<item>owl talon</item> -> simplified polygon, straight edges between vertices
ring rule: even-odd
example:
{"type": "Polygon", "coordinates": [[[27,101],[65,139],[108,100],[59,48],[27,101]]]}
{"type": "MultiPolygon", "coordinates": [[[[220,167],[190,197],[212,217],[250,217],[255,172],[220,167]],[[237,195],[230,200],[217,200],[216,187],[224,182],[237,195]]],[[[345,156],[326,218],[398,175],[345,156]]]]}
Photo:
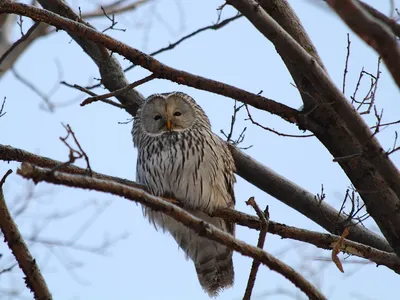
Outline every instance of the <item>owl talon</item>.
{"type": "Polygon", "coordinates": [[[171,198],[163,198],[164,200],[173,204],[179,204],[180,202],[178,200],[171,198]]]}

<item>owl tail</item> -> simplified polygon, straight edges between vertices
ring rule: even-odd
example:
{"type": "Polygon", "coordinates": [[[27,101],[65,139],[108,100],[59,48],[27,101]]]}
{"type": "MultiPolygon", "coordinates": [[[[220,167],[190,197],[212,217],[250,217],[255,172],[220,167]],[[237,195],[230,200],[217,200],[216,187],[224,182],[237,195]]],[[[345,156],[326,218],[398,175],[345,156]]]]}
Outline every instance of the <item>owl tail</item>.
{"type": "Polygon", "coordinates": [[[232,251],[218,243],[199,237],[196,242],[199,249],[201,249],[197,254],[196,258],[193,260],[194,262],[199,281],[204,290],[208,293],[210,297],[215,297],[223,289],[233,285],[234,277],[234,272],[232,258],[232,251]]]}
{"type": "MultiPolygon", "coordinates": [[[[161,228],[165,231],[168,231],[176,241],[181,249],[185,252],[186,256],[194,262],[199,281],[203,289],[212,297],[217,296],[219,292],[225,288],[232,286],[234,281],[234,271],[232,259],[232,251],[220,244],[200,236],[190,229],[168,216],[150,209],[144,209],[145,213],[157,228],[161,228]]],[[[230,224],[226,223],[225,220],[218,218],[213,218],[199,211],[189,211],[194,215],[215,226],[224,231],[234,235],[234,227],[230,224]]]]}
{"type": "MultiPolygon", "coordinates": [[[[217,296],[219,292],[225,288],[232,286],[234,281],[234,271],[232,259],[232,251],[228,248],[218,243],[198,235],[193,231],[180,224],[178,225],[183,227],[178,231],[172,231],[174,232],[173,236],[179,245],[185,252],[188,258],[190,258],[194,263],[199,281],[202,287],[209,295],[211,297],[217,296]]],[[[210,223],[224,231],[234,234],[233,226],[227,224],[223,219],[217,218],[213,218],[203,213],[191,211],[191,213],[205,221],[210,223]]]]}

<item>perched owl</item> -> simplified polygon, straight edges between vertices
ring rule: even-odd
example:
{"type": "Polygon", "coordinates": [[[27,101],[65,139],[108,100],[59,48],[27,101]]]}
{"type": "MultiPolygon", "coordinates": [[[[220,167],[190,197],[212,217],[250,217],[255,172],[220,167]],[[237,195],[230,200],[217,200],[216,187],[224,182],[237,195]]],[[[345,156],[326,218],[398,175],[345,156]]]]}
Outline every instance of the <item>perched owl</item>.
{"type": "MultiPolygon", "coordinates": [[[[174,92],[153,95],[147,98],[138,111],[134,123],[132,131],[134,146],[138,148],[137,171],[136,178],[138,182],[144,185],[155,195],[179,200],[189,212],[227,232],[234,235],[234,225],[219,218],[213,218],[204,213],[213,211],[218,208],[233,208],[235,203],[233,186],[235,182],[234,172],[235,166],[231,153],[225,143],[211,131],[211,126],[208,118],[200,106],[189,96],[180,92],[174,92]]],[[[172,218],[154,210],[144,207],[144,213],[155,226],[169,232],[186,254],[194,263],[200,284],[210,296],[216,296],[221,289],[231,286],[234,280],[234,272],[232,260],[232,251],[220,244],[199,236],[194,232],[172,218]]]]}

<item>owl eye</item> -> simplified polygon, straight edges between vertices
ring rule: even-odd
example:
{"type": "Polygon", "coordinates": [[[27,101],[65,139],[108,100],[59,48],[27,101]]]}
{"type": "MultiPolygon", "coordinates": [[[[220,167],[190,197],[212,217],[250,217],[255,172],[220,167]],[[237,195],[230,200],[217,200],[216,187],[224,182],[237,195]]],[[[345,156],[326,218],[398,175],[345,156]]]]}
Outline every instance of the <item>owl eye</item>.
{"type": "Polygon", "coordinates": [[[160,118],[161,120],[161,115],[156,115],[154,118],[155,121],[159,120],[160,118]]]}
{"type": "Polygon", "coordinates": [[[181,116],[182,115],[181,112],[177,111],[174,113],[174,116],[181,116]]]}

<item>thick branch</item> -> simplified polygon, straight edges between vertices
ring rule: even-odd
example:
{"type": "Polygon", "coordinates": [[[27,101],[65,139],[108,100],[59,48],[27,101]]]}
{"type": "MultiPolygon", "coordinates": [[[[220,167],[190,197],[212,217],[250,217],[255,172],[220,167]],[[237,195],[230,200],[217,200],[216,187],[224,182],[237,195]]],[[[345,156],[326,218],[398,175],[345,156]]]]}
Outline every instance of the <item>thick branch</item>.
{"type": "Polygon", "coordinates": [[[139,189],[132,188],[116,183],[112,182],[80,175],[74,175],[38,168],[26,163],[23,163],[17,173],[27,179],[33,179],[34,183],[41,182],[46,182],[76,187],[110,193],[129,199],[156,210],[162,212],[195,231],[200,235],[222,244],[242,254],[253,258],[259,261],[274,271],[278,272],[289,280],[306,294],[311,299],[326,299],[317,289],[300,274],[290,267],[268,253],[258,248],[245,243],[212,225],[205,222],[193,216],[181,208],[160,198],[149,194],[139,189]]]}
{"type": "MultiPolygon", "coordinates": [[[[122,88],[128,85],[129,83],[125,76],[122,68],[117,59],[106,49],[102,46],[95,43],[89,39],[86,39],[85,35],[81,35],[73,32],[69,32],[70,36],[74,39],[89,56],[98,67],[104,86],[111,91],[114,91],[122,88]]],[[[93,28],[91,25],[83,20],[70,8],[66,2],[59,0],[38,0],[38,1],[42,7],[49,11],[53,11],[59,15],[93,28]]],[[[138,107],[144,98],[141,94],[134,89],[132,89],[122,94],[117,97],[122,104],[126,106],[126,110],[130,115],[135,115],[138,107]]]]}
{"type": "MultiPolygon", "coordinates": [[[[291,36],[311,55],[322,68],[324,68],[323,62],[319,56],[316,49],[300,21],[300,20],[290,5],[287,0],[259,0],[258,2],[263,9],[291,36]]],[[[307,111],[315,105],[315,99],[307,91],[313,87],[307,77],[303,74],[302,69],[296,67],[296,61],[292,60],[291,56],[286,53],[283,49],[277,48],[277,50],[292,76],[293,79],[303,99],[305,110],[307,111]]]]}
{"type": "MultiPolygon", "coordinates": [[[[339,213],[325,202],[317,203],[314,195],[305,190],[286,179],[265,166],[259,164],[236,148],[231,146],[231,150],[236,162],[238,174],[248,181],[250,181],[258,187],[302,213],[324,228],[329,232],[336,233],[337,229],[337,222],[344,222],[344,216],[339,216],[339,213]]],[[[46,168],[53,168],[64,164],[65,163],[44,157],[16,148],[9,146],[0,145],[0,160],[10,161],[27,162],[46,168]]],[[[385,240],[358,224],[353,224],[349,239],[386,251],[391,252],[392,250],[385,240]]],[[[102,179],[110,180],[133,187],[142,188],[144,187],[128,180],[93,172],[91,176],[102,179]]],[[[73,165],[64,166],[57,170],[73,174],[87,174],[87,170],[73,165]]]]}
{"type": "MultiPolygon", "coordinates": [[[[45,157],[34,154],[27,151],[9,146],[1,145],[0,143],[0,160],[7,161],[29,162],[29,163],[45,168],[54,169],[52,168],[58,167],[57,169],[63,172],[73,174],[84,175],[88,174],[88,170],[76,166],[72,164],[67,165],[63,162],[55,160],[45,157]]],[[[104,175],[96,172],[92,172],[92,176],[100,179],[111,180],[123,184],[134,187],[141,188],[142,186],[134,182],[124,179],[107,175],[104,175]]]]}
{"type": "Polygon", "coordinates": [[[286,53],[296,63],[295,67],[301,69],[312,85],[312,89],[307,91],[313,96],[317,103],[309,114],[318,123],[327,129],[324,133],[315,133],[316,137],[321,141],[334,157],[342,157],[358,153],[362,153],[353,160],[342,160],[338,162],[363,198],[368,212],[374,219],[396,253],[400,256],[400,212],[397,208],[400,204],[400,173],[382,149],[376,138],[372,134],[368,126],[345,98],[328,76],[323,68],[317,64],[314,58],[310,55],[261,8],[257,1],[251,0],[229,0],[230,3],[252,22],[257,29],[273,42],[278,51],[286,53]]]}
{"type": "MultiPolygon", "coordinates": [[[[365,245],[346,240],[341,249],[346,253],[359,256],[370,260],[380,265],[384,265],[392,269],[397,272],[400,268],[400,261],[394,254],[376,249],[382,247],[388,251],[392,251],[389,245],[383,239],[364,228],[357,225],[353,225],[350,230],[357,233],[349,236],[349,238],[365,240],[365,245]],[[358,233],[359,231],[364,232],[364,234],[358,233]],[[366,245],[370,245],[375,248],[372,248],[366,245]]],[[[87,170],[73,165],[66,165],[61,162],[33,154],[26,151],[6,146],[0,145],[0,160],[12,160],[22,162],[27,162],[44,168],[53,169],[57,166],[64,165],[56,170],[58,170],[66,173],[80,175],[88,175],[87,170]]],[[[340,237],[335,235],[325,234],[307,230],[300,229],[270,221],[269,223],[268,232],[279,235],[283,238],[288,238],[313,244],[318,247],[326,249],[332,249],[334,244],[340,237]]],[[[256,217],[237,211],[230,209],[221,209],[212,213],[212,216],[219,217],[243,226],[253,229],[260,230],[260,220],[256,217]]],[[[95,172],[92,172],[92,177],[114,182],[130,187],[140,189],[146,192],[146,188],[136,182],[95,172]]],[[[278,185],[277,191],[279,189],[279,179],[268,184],[278,185]]],[[[276,176],[276,174],[272,173],[268,177],[276,176]]],[[[285,182],[283,178],[281,184],[285,182]]],[[[290,194],[291,189],[287,190],[290,194]]],[[[320,209],[324,210],[325,206],[320,209]]],[[[294,197],[296,199],[302,199],[294,197]]]]}
{"type": "Polygon", "coordinates": [[[388,26],[390,27],[393,32],[396,36],[400,37],[400,24],[397,23],[395,19],[392,19],[388,17],[371,6],[363,2],[359,1],[360,4],[373,16],[379,20],[383,22],[388,26]]]}
{"type": "MultiPolygon", "coordinates": [[[[39,23],[31,35],[27,33],[14,43],[4,40],[0,37],[0,56],[2,57],[0,65],[0,79],[8,70],[12,68],[14,64],[21,55],[21,54],[25,52],[34,41],[40,36],[41,36],[48,26],[47,24],[43,23],[39,23]],[[9,50],[13,50],[8,53],[6,54],[9,50]]],[[[11,15],[4,14],[4,16],[9,16],[11,19],[11,15]]]]}
{"type": "Polygon", "coordinates": [[[0,183],[0,227],[5,241],[12,252],[19,266],[25,275],[25,282],[27,286],[32,292],[36,300],[51,300],[52,298],[45,281],[35,260],[32,256],[17,227],[7,207],[4,197],[2,187],[6,177],[11,173],[11,169],[3,178],[0,183]]]}
{"type": "MultiPolygon", "coordinates": [[[[26,16],[49,24],[66,31],[73,36],[79,37],[79,40],[91,41],[102,45],[114,52],[121,54],[133,63],[137,64],[150,71],[158,78],[165,79],[199,89],[208,91],[231,98],[279,116],[291,123],[302,124],[302,119],[298,111],[287,106],[256,94],[251,93],[246,91],[224,83],[199,76],[172,68],[145,54],[138,50],[128,46],[104,34],[100,33],[84,24],[61,17],[56,14],[30,6],[18,3],[13,3],[9,1],[3,1],[0,5],[0,12],[14,13],[26,16]]],[[[116,88],[106,87],[112,91],[126,86],[128,83],[116,88]]],[[[136,115],[133,108],[130,114],[136,115]]],[[[307,127],[313,126],[308,122],[307,127]]],[[[137,100],[136,105],[141,104],[137,100]]],[[[125,105],[120,99],[121,94],[118,98],[125,105]]],[[[318,128],[312,129],[318,131],[318,128]]]]}
{"type": "MultiPolygon", "coordinates": [[[[267,167],[259,164],[249,156],[245,154],[236,148],[231,146],[230,148],[236,163],[237,172],[241,177],[250,182],[262,190],[305,215],[331,233],[337,234],[340,230],[338,224],[345,224],[346,217],[336,210],[325,201],[320,202],[316,199],[315,195],[311,193],[285,178],[275,172],[267,167]]],[[[383,238],[371,232],[359,224],[357,225],[353,224],[349,235],[349,239],[386,251],[393,251],[387,244],[383,238]]]]}
{"type": "MultiPolygon", "coordinates": [[[[269,177],[258,178],[260,177],[254,177],[253,174],[255,173],[250,167],[246,166],[243,165],[242,169],[243,171],[238,173],[244,176],[240,173],[247,173],[247,177],[246,179],[253,183],[258,181],[258,186],[262,185],[263,189],[269,193],[269,189],[272,187],[264,183],[268,182],[269,177]],[[264,182],[261,181],[264,180],[264,182]]],[[[308,208],[313,207],[315,207],[315,202],[310,200],[314,198],[310,197],[302,197],[300,198],[304,200],[303,212],[304,211],[306,211],[306,216],[310,217],[310,216],[314,219],[319,218],[324,214],[320,212],[319,212],[316,218],[315,215],[314,211],[309,211],[308,208]]],[[[139,53],[139,59],[148,60],[150,60],[150,62],[155,61],[156,66],[160,66],[160,63],[149,57],[139,53]]],[[[237,159],[249,160],[249,158],[245,158],[239,154],[236,159],[236,163],[238,164],[241,162],[237,159]]],[[[252,160],[252,164],[256,166],[257,168],[261,169],[265,168],[265,167],[253,161],[252,160]]],[[[128,49],[128,51],[127,49],[128,53],[130,48],[120,43],[117,45],[128,49]]],[[[79,24],[77,26],[85,32],[83,33],[87,33],[86,28],[87,27],[80,27],[79,24]]],[[[381,249],[385,247],[387,247],[385,243],[379,245],[381,249]]],[[[23,9],[28,9],[29,12],[31,8],[27,7],[22,7],[22,11],[23,13],[23,9]]],[[[113,40],[106,36],[104,37],[106,41],[113,40]]],[[[102,36],[101,34],[99,35],[95,35],[95,40],[98,36],[102,36]]],[[[4,8],[1,4],[0,7],[0,11],[3,7],[4,8]]],[[[88,39],[92,38],[94,37],[90,35],[88,39]]],[[[135,49],[134,53],[138,53],[137,49],[136,51],[135,49]]],[[[330,224],[329,227],[332,228],[332,224],[330,224]]],[[[17,7],[21,8],[21,4],[17,7]]],[[[168,68],[167,66],[167,70],[170,70],[169,66],[168,68]]],[[[179,70],[177,74],[182,74],[182,73],[178,73],[180,72],[179,70]]],[[[323,228],[327,228],[325,224],[323,228]]],[[[330,229],[331,232],[335,232],[336,231],[331,231],[333,229],[330,229]]],[[[44,16],[39,13],[39,16],[44,16]]],[[[161,64],[162,67],[166,67],[165,66],[161,64]]],[[[164,69],[162,68],[161,70],[166,70],[164,69]]],[[[88,29],[91,33],[90,29],[88,29]]],[[[144,65],[147,63],[143,63],[144,65]]],[[[104,40],[99,39],[102,41],[104,40]]],[[[296,116],[292,116],[295,117],[296,119],[296,116]]],[[[264,173],[265,175],[265,172],[261,172],[264,173]]],[[[194,79],[193,76],[192,79],[194,79]]],[[[62,22],[64,21],[63,19],[62,22]]],[[[261,98],[256,98],[259,99],[261,98]]],[[[301,192],[300,195],[301,196],[301,192]]]]}

